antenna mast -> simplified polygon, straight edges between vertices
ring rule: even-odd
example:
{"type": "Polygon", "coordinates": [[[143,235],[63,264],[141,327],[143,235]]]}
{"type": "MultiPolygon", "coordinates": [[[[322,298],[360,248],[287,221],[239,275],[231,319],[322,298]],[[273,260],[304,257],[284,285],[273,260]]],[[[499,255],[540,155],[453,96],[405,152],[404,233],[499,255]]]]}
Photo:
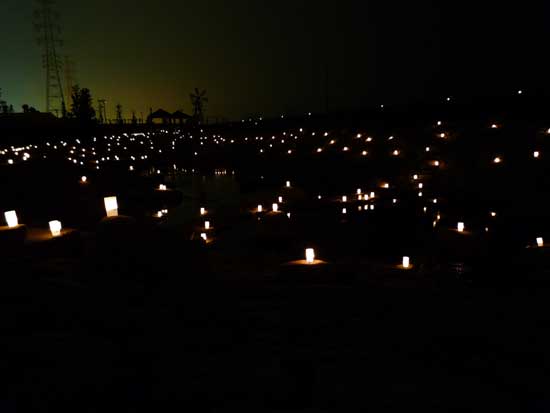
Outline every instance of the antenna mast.
{"type": "Polygon", "coordinates": [[[43,47],[43,67],[46,71],[46,112],[53,113],[59,116],[66,109],[61,76],[62,63],[58,54],[57,48],[62,46],[61,33],[61,28],[59,22],[59,15],[54,9],[54,0],[35,0],[36,6],[34,13],[34,27],[36,32],[38,44],[43,47]]]}

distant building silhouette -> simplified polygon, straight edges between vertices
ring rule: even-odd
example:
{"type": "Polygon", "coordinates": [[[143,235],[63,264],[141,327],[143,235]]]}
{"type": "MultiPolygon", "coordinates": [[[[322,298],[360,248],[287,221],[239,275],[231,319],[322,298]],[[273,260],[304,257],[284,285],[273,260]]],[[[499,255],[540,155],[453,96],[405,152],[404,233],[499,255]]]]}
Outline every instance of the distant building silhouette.
{"type": "Polygon", "coordinates": [[[162,109],[159,109],[149,115],[147,119],[147,123],[151,124],[174,125],[182,125],[188,122],[192,117],[179,110],[173,113],[170,113],[162,109]]]}

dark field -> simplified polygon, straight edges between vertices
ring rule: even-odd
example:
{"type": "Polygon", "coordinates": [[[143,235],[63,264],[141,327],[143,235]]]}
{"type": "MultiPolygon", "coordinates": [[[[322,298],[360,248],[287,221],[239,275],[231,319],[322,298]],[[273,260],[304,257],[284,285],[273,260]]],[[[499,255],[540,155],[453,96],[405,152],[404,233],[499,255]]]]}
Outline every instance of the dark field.
{"type": "Polygon", "coordinates": [[[167,411],[191,408],[195,411],[488,411],[505,410],[537,412],[550,410],[547,371],[550,366],[549,251],[535,242],[540,237],[550,240],[548,120],[529,105],[517,102],[491,111],[442,109],[426,114],[402,112],[361,119],[300,119],[206,127],[202,129],[106,133],[91,136],[25,137],[6,145],[0,157],[0,212],[15,210],[23,227],[0,231],[3,365],[10,378],[2,393],[0,411],[167,411]],[[102,198],[116,194],[121,217],[106,219],[102,198]],[[305,249],[313,247],[324,265],[290,265],[304,258],[305,249]],[[48,221],[58,218],[69,231],[55,239],[48,234],[48,221]],[[413,268],[406,270],[400,266],[403,256],[410,256],[413,268]],[[279,195],[283,197],[279,213],[270,212],[279,195]],[[357,190],[376,197],[357,201],[357,190]],[[465,233],[456,231],[458,221],[465,223],[465,233]],[[204,220],[212,222],[212,230],[203,230],[204,220]],[[169,191],[157,190],[164,183],[169,191]]]}

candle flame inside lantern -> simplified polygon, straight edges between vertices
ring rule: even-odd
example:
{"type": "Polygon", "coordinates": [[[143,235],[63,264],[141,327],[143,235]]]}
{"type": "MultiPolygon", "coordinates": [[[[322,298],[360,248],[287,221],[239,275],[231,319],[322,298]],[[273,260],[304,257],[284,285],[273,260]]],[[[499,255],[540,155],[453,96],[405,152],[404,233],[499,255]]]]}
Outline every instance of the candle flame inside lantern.
{"type": "Polygon", "coordinates": [[[307,249],[306,250],[306,262],[309,264],[313,264],[315,260],[315,253],[314,249],[310,248],[309,248],[307,249]]]}
{"type": "Polygon", "coordinates": [[[118,197],[114,196],[112,197],[108,197],[104,198],[104,202],[106,211],[108,217],[114,217],[118,216],[118,205],[117,198],[118,197]]]}
{"type": "Polygon", "coordinates": [[[5,212],[5,219],[8,225],[8,227],[13,228],[18,226],[18,218],[16,212],[17,211],[7,211],[9,212],[5,212]]]}
{"type": "Polygon", "coordinates": [[[542,237],[538,237],[536,241],[537,241],[537,246],[542,248],[544,245],[544,239],[542,237]]]}
{"type": "Polygon", "coordinates": [[[55,237],[60,236],[61,234],[62,225],[60,221],[56,220],[49,222],[49,226],[52,236],[55,237]]]}
{"type": "Polygon", "coordinates": [[[465,228],[465,227],[464,223],[460,222],[459,222],[457,226],[458,233],[459,232],[464,232],[465,228]]]}
{"type": "Polygon", "coordinates": [[[402,262],[402,264],[403,268],[407,269],[410,268],[410,258],[406,256],[404,256],[402,262]]]}

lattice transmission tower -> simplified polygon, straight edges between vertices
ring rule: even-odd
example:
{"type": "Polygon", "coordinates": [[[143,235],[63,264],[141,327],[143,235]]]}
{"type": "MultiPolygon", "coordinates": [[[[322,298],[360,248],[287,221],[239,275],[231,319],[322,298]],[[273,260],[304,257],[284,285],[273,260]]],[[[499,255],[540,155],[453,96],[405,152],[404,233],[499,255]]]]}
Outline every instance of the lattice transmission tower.
{"type": "Polygon", "coordinates": [[[46,73],[46,112],[53,113],[57,116],[64,113],[66,108],[61,75],[63,63],[57,50],[62,46],[61,31],[61,27],[59,21],[59,15],[55,9],[55,0],[35,0],[34,23],[38,44],[43,47],[43,67],[46,73]]]}

